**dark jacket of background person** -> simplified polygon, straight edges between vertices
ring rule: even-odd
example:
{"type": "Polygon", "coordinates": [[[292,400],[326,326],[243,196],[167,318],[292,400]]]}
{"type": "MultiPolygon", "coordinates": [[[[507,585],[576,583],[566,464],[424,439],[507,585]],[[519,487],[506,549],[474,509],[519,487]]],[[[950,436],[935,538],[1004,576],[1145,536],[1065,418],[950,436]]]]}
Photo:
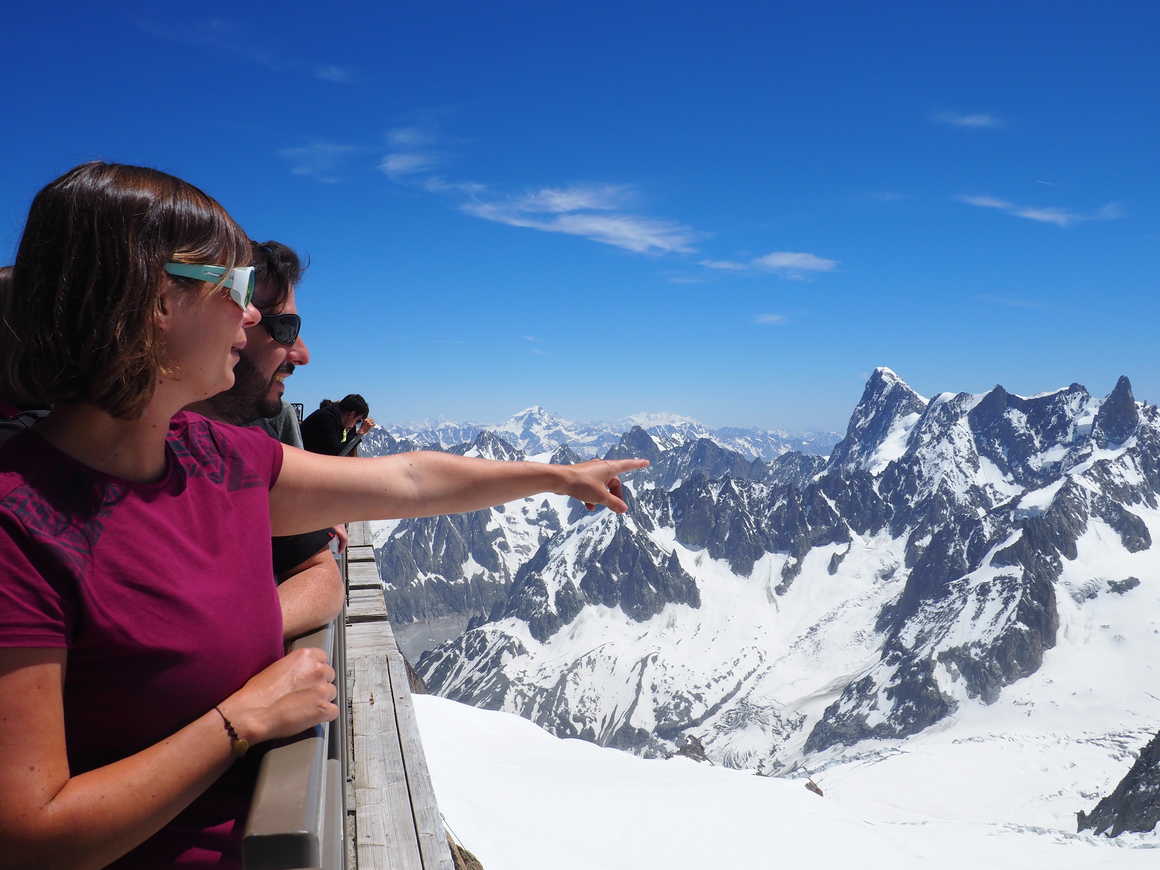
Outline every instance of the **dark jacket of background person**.
{"type": "Polygon", "coordinates": [[[328,402],[309,415],[301,424],[301,433],[305,449],[312,452],[330,455],[349,455],[354,451],[361,439],[353,430],[348,431],[343,428],[342,411],[337,403],[328,402]]]}
{"type": "Polygon", "coordinates": [[[46,410],[23,410],[7,403],[0,399],[0,446],[12,437],[29,428],[50,412],[46,410]]]}

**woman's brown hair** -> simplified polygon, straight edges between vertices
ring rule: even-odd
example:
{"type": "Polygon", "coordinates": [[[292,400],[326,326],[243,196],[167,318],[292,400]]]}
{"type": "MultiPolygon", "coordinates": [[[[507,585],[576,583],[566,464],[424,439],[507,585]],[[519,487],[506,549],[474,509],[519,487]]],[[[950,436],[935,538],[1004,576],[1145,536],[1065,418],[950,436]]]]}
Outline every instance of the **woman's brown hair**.
{"type": "Polygon", "coordinates": [[[235,266],[251,262],[248,236],[218,203],[196,187],[163,172],[141,167],[93,162],[77,166],[43,188],[32,203],[7,292],[0,295],[0,395],[24,407],[50,407],[61,402],[91,402],[116,417],[132,419],[140,415],[151,398],[165,363],[163,340],[156,316],[164,280],[195,286],[199,282],[172,278],[163,271],[167,261],[235,266]]]}

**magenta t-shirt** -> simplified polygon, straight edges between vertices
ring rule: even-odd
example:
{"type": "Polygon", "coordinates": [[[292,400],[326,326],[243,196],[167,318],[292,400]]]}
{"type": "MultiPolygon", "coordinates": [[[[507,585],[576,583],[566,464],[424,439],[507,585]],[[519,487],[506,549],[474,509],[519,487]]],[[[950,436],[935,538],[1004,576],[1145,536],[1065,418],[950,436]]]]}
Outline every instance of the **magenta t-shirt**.
{"type": "MultiPolygon", "coordinates": [[[[0,452],[0,646],[68,648],[63,712],[72,775],[118,760],[158,742],[206,713],[283,653],[281,614],[271,570],[269,492],[281,470],[282,445],[263,431],[218,424],[184,411],[173,418],[166,442],[166,468],[161,480],[143,485],[114,478],[79,464],[32,431],[13,437],[0,452]]],[[[257,760],[251,752],[162,831],[113,866],[119,868],[240,867],[240,842],[257,760]]]]}

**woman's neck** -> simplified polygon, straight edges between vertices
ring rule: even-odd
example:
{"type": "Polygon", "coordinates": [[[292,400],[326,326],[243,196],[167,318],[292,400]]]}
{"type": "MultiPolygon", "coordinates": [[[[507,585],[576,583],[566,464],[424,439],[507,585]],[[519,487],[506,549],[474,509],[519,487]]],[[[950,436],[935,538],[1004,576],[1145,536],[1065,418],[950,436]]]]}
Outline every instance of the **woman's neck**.
{"type": "Polygon", "coordinates": [[[113,477],[136,482],[150,482],[158,479],[164,474],[166,465],[165,442],[171,418],[176,411],[157,408],[152,402],[141,417],[133,420],[118,419],[90,403],[60,404],[35,429],[57,448],[83,464],[113,477]]]}

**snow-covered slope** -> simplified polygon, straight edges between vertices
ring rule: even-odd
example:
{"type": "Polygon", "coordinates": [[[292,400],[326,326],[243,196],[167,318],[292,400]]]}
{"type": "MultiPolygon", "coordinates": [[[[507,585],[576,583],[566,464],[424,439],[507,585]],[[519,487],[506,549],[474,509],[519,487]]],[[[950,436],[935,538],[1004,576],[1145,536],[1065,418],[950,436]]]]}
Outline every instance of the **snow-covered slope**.
{"type": "Polygon", "coordinates": [[[709,868],[859,867],[868,870],[1026,870],[1039,867],[1072,870],[1139,870],[1155,867],[1159,855],[1155,834],[1112,840],[1074,833],[1074,809],[1085,804],[1087,792],[1110,778],[1138,739],[1135,734],[1086,734],[1072,723],[1053,723],[1042,729],[1030,728],[1023,709],[1014,706],[993,717],[990,730],[971,721],[835,761],[811,773],[825,796],[805,790],[806,771],[784,778],[764,777],[678,758],[645,760],[580,741],[559,739],[514,715],[476,709],[438,697],[420,696],[414,699],[424,746],[441,812],[455,835],[489,868],[508,870],[703,870],[709,868]]]}
{"type": "MultiPolygon", "coordinates": [[[[562,736],[576,736],[649,755],[663,754],[688,735],[699,736],[713,760],[736,767],[785,770],[870,741],[895,741],[1020,696],[1025,686],[1043,686],[1028,702],[1049,713],[1057,691],[1082,693],[1096,672],[1125,670],[1121,658],[1149,664],[1160,652],[1160,565],[1160,413],[1135,401],[1125,378],[1102,400],[1077,385],[1027,399],[996,388],[983,396],[941,394],[927,401],[889,370],[876,370],[829,465],[797,485],[727,469],[718,478],[662,460],[633,480],[629,516],[570,514],[516,572],[509,596],[492,609],[490,620],[425,656],[418,667],[433,691],[480,706],[520,713],[562,736]],[[1044,678],[1066,656],[1079,656],[1097,669],[1044,678]]],[[[1095,733],[1133,730],[1115,704],[1145,704],[1146,670],[1112,692],[1095,733]]],[[[658,450],[639,429],[624,438],[624,450],[658,450]]]]}

